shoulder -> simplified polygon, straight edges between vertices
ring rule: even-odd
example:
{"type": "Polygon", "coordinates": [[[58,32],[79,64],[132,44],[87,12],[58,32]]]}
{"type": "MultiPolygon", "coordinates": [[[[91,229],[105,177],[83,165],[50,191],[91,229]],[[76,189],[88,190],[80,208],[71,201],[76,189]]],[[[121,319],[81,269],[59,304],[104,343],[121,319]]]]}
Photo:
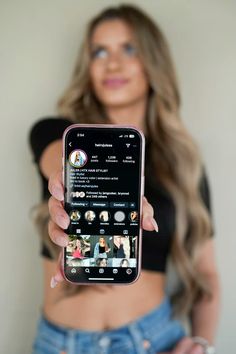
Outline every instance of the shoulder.
{"type": "Polygon", "coordinates": [[[29,144],[34,155],[34,161],[38,162],[42,153],[47,146],[52,142],[58,139],[61,139],[63,134],[64,130],[73,123],[71,120],[63,117],[44,117],[37,120],[31,127],[29,133],[29,144]]]}
{"type": "Polygon", "coordinates": [[[30,134],[29,134],[31,139],[36,138],[39,134],[43,134],[47,133],[47,131],[51,132],[51,133],[62,129],[67,127],[72,124],[72,121],[66,118],[62,117],[44,117],[39,119],[31,126],[30,130],[30,134]]]}

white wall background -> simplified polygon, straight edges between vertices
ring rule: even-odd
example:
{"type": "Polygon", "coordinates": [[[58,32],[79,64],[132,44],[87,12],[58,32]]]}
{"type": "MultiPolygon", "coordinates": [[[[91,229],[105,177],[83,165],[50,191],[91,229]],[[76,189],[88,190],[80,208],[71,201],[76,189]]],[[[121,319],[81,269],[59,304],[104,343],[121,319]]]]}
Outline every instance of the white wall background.
{"type": "MultiPolygon", "coordinates": [[[[42,278],[40,258],[38,254],[39,243],[29,216],[30,208],[38,202],[40,197],[40,185],[27,143],[27,135],[31,125],[39,117],[54,113],[54,104],[68,82],[84,27],[87,20],[105,6],[118,3],[120,1],[90,0],[83,1],[67,0],[20,0],[0,0],[0,77],[1,93],[0,97],[1,121],[0,139],[1,169],[0,179],[1,191],[1,229],[2,235],[0,305],[1,313],[0,352],[5,354],[29,354],[42,299],[42,278]]],[[[217,341],[219,353],[232,354],[236,346],[235,325],[236,304],[235,259],[236,240],[234,228],[236,197],[235,189],[236,167],[236,97],[235,93],[236,75],[236,2],[232,0],[148,0],[131,2],[140,5],[157,20],[169,40],[179,76],[183,102],[182,111],[183,118],[198,142],[204,155],[212,187],[216,230],[217,255],[223,290],[223,306],[217,341]]]]}

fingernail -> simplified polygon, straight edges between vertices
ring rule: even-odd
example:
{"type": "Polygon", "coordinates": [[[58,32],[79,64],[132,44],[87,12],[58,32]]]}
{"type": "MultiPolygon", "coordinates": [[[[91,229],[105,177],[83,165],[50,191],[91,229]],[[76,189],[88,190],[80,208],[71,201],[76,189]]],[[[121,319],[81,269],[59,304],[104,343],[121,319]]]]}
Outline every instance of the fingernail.
{"type": "Polygon", "coordinates": [[[52,289],[56,287],[58,283],[56,279],[54,278],[56,277],[52,277],[50,282],[50,286],[52,289]]]}
{"type": "Polygon", "coordinates": [[[159,230],[158,225],[155,219],[153,218],[152,217],[151,222],[156,232],[158,233],[159,230]]]}
{"type": "Polygon", "coordinates": [[[67,219],[63,216],[62,215],[58,215],[56,218],[58,225],[64,229],[67,229],[69,225],[69,223],[67,219]]]}
{"type": "Polygon", "coordinates": [[[55,185],[52,189],[53,194],[57,200],[58,199],[59,201],[63,201],[64,200],[64,196],[61,189],[59,187],[55,187],[55,185]]]}

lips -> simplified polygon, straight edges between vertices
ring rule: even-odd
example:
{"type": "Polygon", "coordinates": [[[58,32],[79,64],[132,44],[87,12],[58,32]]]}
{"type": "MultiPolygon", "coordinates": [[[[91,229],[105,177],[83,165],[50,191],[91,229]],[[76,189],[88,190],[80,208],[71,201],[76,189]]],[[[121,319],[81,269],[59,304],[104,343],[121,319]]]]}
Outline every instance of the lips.
{"type": "Polygon", "coordinates": [[[117,78],[109,78],[111,79],[107,79],[103,81],[103,85],[106,87],[111,88],[119,88],[123,86],[128,83],[128,80],[127,79],[117,78]]]}

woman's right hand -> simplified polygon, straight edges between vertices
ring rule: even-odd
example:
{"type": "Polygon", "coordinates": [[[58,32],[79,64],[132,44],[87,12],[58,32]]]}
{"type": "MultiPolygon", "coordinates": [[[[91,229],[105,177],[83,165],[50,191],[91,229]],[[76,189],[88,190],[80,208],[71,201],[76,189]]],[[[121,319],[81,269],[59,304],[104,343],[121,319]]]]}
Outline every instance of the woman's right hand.
{"type": "MultiPolygon", "coordinates": [[[[63,231],[69,227],[70,219],[63,206],[64,196],[64,190],[62,182],[62,174],[60,170],[58,172],[50,176],[48,186],[51,196],[49,200],[49,209],[50,219],[48,227],[49,235],[52,241],[56,244],[62,247],[66,247],[69,243],[69,239],[68,235],[63,231]]],[[[151,231],[156,230],[154,231],[158,232],[158,227],[156,222],[153,216],[153,209],[144,196],[143,198],[143,205],[142,226],[144,230],[151,231]]],[[[53,288],[60,282],[64,280],[64,277],[62,269],[62,253],[61,251],[58,261],[58,270],[55,276],[52,277],[51,282],[51,287],[53,288]]]]}

